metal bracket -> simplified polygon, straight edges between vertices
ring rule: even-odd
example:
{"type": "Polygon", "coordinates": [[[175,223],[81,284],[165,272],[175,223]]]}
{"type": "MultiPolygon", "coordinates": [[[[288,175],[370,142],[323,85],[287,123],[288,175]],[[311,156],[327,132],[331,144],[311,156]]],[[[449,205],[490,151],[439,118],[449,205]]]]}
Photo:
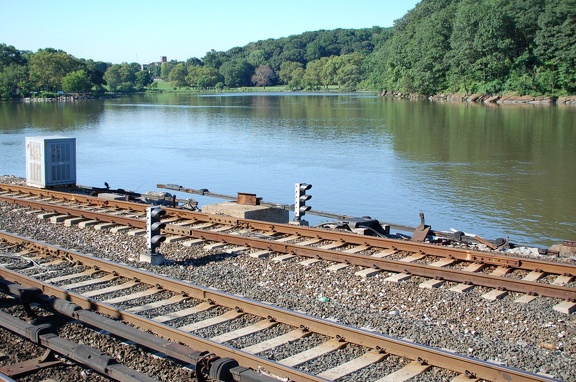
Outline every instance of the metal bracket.
{"type": "Polygon", "coordinates": [[[421,224],[417,227],[416,228],[413,235],[412,236],[411,241],[418,242],[424,242],[429,233],[431,229],[431,226],[427,225],[425,225],[425,220],[424,213],[421,212],[419,215],[421,220],[421,224]]]}
{"type": "Polygon", "coordinates": [[[11,365],[4,366],[0,368],[0,372],[10,377],[17,377],[22,376],[35,371],[41,369],[49,367],[56,365],[62,364],[62,360],[55,357],[55,353],[48,348],[42,356],[29,360],[21,362],[11,365]]]}

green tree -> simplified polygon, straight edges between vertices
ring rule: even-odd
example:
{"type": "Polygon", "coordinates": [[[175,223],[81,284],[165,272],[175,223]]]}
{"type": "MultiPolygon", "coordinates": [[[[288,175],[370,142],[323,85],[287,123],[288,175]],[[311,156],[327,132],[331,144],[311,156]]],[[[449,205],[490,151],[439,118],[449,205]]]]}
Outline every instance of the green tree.
{"type": "Polygon", "coordinates": [[[511,22],[511,37],[515,43],[514,45],[515,49],[514,56],[520,56],[525,54],[529,55],[528,61],[524,61],[529,65],[533,67],[536,63],[533,51],[535,45],[534,40],[538,30],[538,20],[540,15],[544,13],[546,0],[509,0],[502,12],[507,15],[511,22]]]}
{"type": "Polygon", "coordinates": [[[28,62],[25,54],[12,46],[9,46],[5,44],[0,44],[0,99],[9,99],[26,95],[31,89],[30,81],[28,79],[28,62]]]}
{"type": "Polygon", "coordinates": [[[324,83],[323,78],[324,67],[327,60],[327,58],[317,60],[308,62],[303,80],[303,84],[306,89],[313,90],[317,90],[321,88],[324,83]]]}
{"type": "Polygon", "coordinates": [[[509,55],[513,50],[513,43],[511,39],[510,22],[508,18],[502,11],[505,5],[501,0],[479,2],[471,0],[463,0],[459,4],[455,15],[454,26],[451,38],[451,45],[452,49],[450,57],[453,76],[458,83],[463,83],[467,92],[482,92],[495,93],[503,90],[502,81],[509,73],[512,63],[509,55]]]}
{"type": "Polygon", "coordinates": [[[393,87],[390,80],[392,76],[391,73],[390,58],[391,54],[390,50],[391,48],[390,40],[392,36],[392,28],[389,28],[381,33],[373,33],[371,39],[375,47],[374,51],[368,55],[363,64],[365,72],[364,81],[366,88],[373,89],[380,91],[386,89],[393,89],[393,87]]]}
{"type": "Polygon", "coordinates": [[[245,86],[250,86],[251,82],[251,76],[253,72],[254,68],[245,60],[237,59],[238,60],[227,61],[222,64],[219,70],[220,73],[223,77],[225,86],[233,88],[245,86]]]}
{"type": "Polygon", "coordinates": [[[120,71],[120,64],[115,64],[108,68],[105,73],[103,77],[110,91],[116,91],[119,87],[122,82],[122,77],[120,71]]]}
{"type": "Polygon", "coordinates": [[[279,78],[282,83],[287,84],[294,79],[297,74],[295,73],[303,73],[303,66],[300,62],[286,61],[281,64],[280,69],[278,73],[279,78]]]}
{"type": "Polygon", "coordinates": [[[31,91],[31,85],[28,79],[28,72],[26,66],[12,64],[4,67],[0,71],[0,98],[5,100],[13,98],[25,96],[31,91]]]}
{"type": "Polygon", "coordinates": [[[307,51],[305,51],[306,45],[305,41],[295,35],[294,37],[286,39],[286,43],[282,46],[282,52],[279,56],[282,61],[306,62],[305,56],[307,51]]]}
{"type": "Polygon", "coordinates": [[[30,79],[34,86],[40,90],[55,91],[60,90],[62,85],[62,79],[70,72],[83,68],[81,61],[63,51],[49,48],[40,50],[36,53],[31,55],[30,59],[29,68],[30,79]]]}
{"type": "MultiPolygon", "coordinates": [[[[535,38],[536,46],[535,50],[538,58],[543,64],[545,69],[539,77],[539,81],[543,84],[547,83],[559,87],[560,92],[566,94],[574,94],[576,88],[576,0],[549,0],[546,4],[545,12],[540,17],[538,22],[539,28],[535,38]],[[545,77],[552,78],[549,74],[543,75],[551,71],[557,73],[557,81],[543,80],[545,77]]],[[[549,88],[545,90],[551,93],[555,92],[556,88],[549,88]]]]}
{"type": "Polygon", "coordinates": [[[0,43],[0,70],[8,66],[13,65],[23,66],[27,64],[27,60],[23,54],[13,46],[9,46],[3,43],[0,43]]]}
{"type": "Polygon", "coordinates": [[[131,92],[135,90],[136,74],[140,70],[140,66],[137,64],[132,64],[124,63],[120,65],[119,71],[120,69],[121,82],[119,86],[118,90],[126,92],[131,92]]]}
{"type": "Polygon", "coordinates": [[[62,79],[62,87],[63,91],[70,93],[84,93],[90,91],[93,84],[90,80],[88,73],[84,70],[80,69],[69,73],[62,79]]]}
{"type": "Polygon", "coordinates": [[[140,70],[142,71],[138,71],[135,75],[135,90],[138,91],[143,91],[145,88],[154,83],[154,80],[152,74],[147,70],[140,70]]]}
{"type": "Polygon", "coordinates": [[[513,0],[509,4],[505,12],[513,23],[511,38],[514,42],[514,51],[511,58],[512,62],[510,73],[506,82],[506,89],[521,94],[542,94],[544,87],[538,82],[537,77],[538,73],[541,72],[538,68],[538,60],[534,51],[535,47],[534,41],[538,28],[538,16],[544,12],[544,0],[513,0]]]}
{"type": "Polygon", "coordinates": [[[216,69],[212,67],[204,66],[197,66],[189,66],[188,69],[187,75],[185,79],[188,85],[192,87],[203,89],[214,87],[217,83],[222,81],[222,77],[216,69]]]}
{"type": "Polygon", "coordinates": [[[251,65],[255,67],[257,67],[266,63],[266,58],[265,53],[262,49],[258,49],[250,52],[247,58],[247,62],[251,65]]]}
{"type": "Polygon", "coordinates": [[[112,65],[101,61],[95,61],[91,59],[87,60],[83,60],[86,70],[90,77],[90,81],[96,86],[100,88],[105,84],[104,75],[108,67],[112,65]]]}
{"type": "Polygon", "coordinates": [[[179,88],[187,86],[186,78],[188,71],[186,67],[183,63],[177,63],[172,69],[169,74],[168,79],[172,85],[179,88]]]}
{"type": "Polygon", "coordinates": [[[307,61],[312,61],[317,60],[325,56],[325,50],[323,45],[318,41],[314,41],[307,45],[305,57],[307,61]]]}
{"type": "Polygon", "coordinates": [[[165,62],[161,64],[160,73],[160,78],[164,80],[165,81],[169,81],[169,76],[172,69],[176,66],[177,62],[175,61],[168,61],[170,62],[165,62]]]}
{"type": "Polygon", "coordinates": [[[292,73],[292,77],[288,83],[287,82],[287,87],[291,90],[302,90],[304,87],[304,80],[305,72],[304,68],[296,68],[292,73]]]}
{"type": "Polygon", "coordinates": [[[324,57],[320,60],[323,64],[321,75],[322,83],[326,89],[330,85],[337,84],[337,75],[343,63],[339,56],[333,56],[328,57],[324,57]]]}
{"type": "Polygon", "coordinates": [[[362,81],[364,76],[363,67],[362,67],[365,56],[359,52],[349,54],[340,56],[336,59],[339,61],[338,69],[335,78],[337,84],[342,90],[351,91],[358,90],[359,86],[362,81]]]}
{"type": "Polygon", "coordinates": [[[130,92],[135,90],[137,76],[136,75],[140,68],[139,64],[133,65],[135,64],[122,63],[124,64],[115,64],[107,69],[104,75],[104,79],[111,91],[117,91],[130,92]]]}
{"type": "Polygon", "coordinates": [[[197,81],[197,86],[204,89],[214,87],[219,83],[223,81],[223,78],[216,68],[210,67],[202,67],[201,69],[200,76],[197,81]]]}
{"type": "Polygon", "coordinates": [[[450,49],[449,40],[452,30],[452,23],[456,1],[450,0],[429,0],[422,2],[402,18],[395,22],[393,36],[380,45],[377,56],[382,58],[382,63],[375,63],[371,57],[367,62],[370,67],[374,67],[379,73],[381,88],[400,91],[404,93],[414,93],[431,94],[445,88],[445,80],[448,67],[445,57],[450,49]]]}
{"type": "Polygon", "coordinates": [[[195,57],[191,58],[190,57],[187,61],[186,59],[186,63],[185,63],[187,67],[192,66],[202,66],[203,64],[203,62],[199,59],[195,57]]]}
{"type": "Polygon", "coordinates": [[[161,65],[157,63],[153,63],[149,65],[148,64],[148,69],[150,72],[153,78],[161,78],[161,65]]]}
{"type": "Polygon", "coordinates": [[[223,52],[218,52],[214,50],[210,50],[212,51],[206,53],[202,60],[204,64],[205,65],[219,69],[223,62],[227,61],[227,55],[223,52]]]}

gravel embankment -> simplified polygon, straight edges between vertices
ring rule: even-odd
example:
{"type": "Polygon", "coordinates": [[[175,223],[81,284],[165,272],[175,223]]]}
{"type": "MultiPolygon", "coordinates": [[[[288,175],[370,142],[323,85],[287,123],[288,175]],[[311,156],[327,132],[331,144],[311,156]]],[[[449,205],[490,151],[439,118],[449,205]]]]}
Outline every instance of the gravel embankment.
{"type": "MultiPolygon", "coordinates": [[[[56,334],[73,342],[86,345],[100,350],[120,363],[132,368],[161,381],[172,382],[187,382],[191,380],[191,371],[167,359],[153,356],[147,351],[135,345],[128,345],[109,335],[99,333],[65,317],[55,316],[36,307],[32,308],[38,316],[30,321],[21,305],[14,304],[14,300],[5,300],[1,310],[35,324],[49,324],[56,329],[56,334]]],[[[37,371],[30,375],[20,376],[13,378],[22,382],[49,381],[73,382],[82,381],[112,381],[115,380],[93,371],[89,368],[74,363],[55,354],[55,359],[62,360],[62,365],[53,366],[37,371]]],[[[11,365],[34,358],[40,357],[44,354],[45,349],[5,329],[0,329],[0,352],[6,356],[0,360],[2,365],[11,365]]],[[[0,301],[5,296],[0,293],[0,301]]]]}
{"type": "MultiPolygon", "coordinates": [[[[335,273],[327,271],[323,262],[305,268],[295,260],[276,263],[267,258],[255,259],[245,255],[229,255],[217,250],[205,252],[201,246],[185,247],[177,243],[162,245],[161,249],[168,261],[161,266],[137,263],[140,253],[145,253],[145,239],[124,234],[51,224],[6,203],[0,203],[0,229],[147,269],[199,285],[211,287],[320,317],[334,319],[353,326],[368,328],[393,337],[408,338],[418,343],[440,348],[446,348],[468,356],[494,361],[512,367],[550,375],[565,381],[576,380],[576,314],[568,315],[552,310],[559,300],[539,298],[528,304],[513,303],[519,295],[512,293],[500,300],[490,302],[480,296],[489,290],[478,286],[464,295],[447,290],[455,284],[447,283],[440,288],[431,290],[419,288],[422,278],[414,277],[401,283],[383,282],[389,274],[385,272],[365,279],[354,275],[355,267],[346,268],[335,273]]],[[[385,361],[343,381],[376,379],[394,368],[395,357],[389,357],[385,361]]],[[[445,372],[432,370],[413,381],[448,380],[453,376],[445,372]]],[[[358,356],[358,349],[351,347],[342,357],[358,356]]],[[[312,372],[320,370],[322,366],[312,362],[305,367],[312,372]]],[[[18,178],[0,177],[0,183],[21,182],[18,178]]],[[[251,339],[242,338],[231,343],[243,346],[251,339]]],[[[273,358],[279,357],[282,349],[264,355],[273,358]]]]}

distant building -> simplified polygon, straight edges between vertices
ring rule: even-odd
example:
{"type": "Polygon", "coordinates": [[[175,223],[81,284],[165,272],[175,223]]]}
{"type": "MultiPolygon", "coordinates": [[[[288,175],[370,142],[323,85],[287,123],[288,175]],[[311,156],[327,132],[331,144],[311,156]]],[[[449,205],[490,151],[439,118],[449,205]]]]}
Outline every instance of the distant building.
{"type": "Polygon", "coordinates": [[[161,63],[167,63],[167,56],[161,56],[161,63]]]}

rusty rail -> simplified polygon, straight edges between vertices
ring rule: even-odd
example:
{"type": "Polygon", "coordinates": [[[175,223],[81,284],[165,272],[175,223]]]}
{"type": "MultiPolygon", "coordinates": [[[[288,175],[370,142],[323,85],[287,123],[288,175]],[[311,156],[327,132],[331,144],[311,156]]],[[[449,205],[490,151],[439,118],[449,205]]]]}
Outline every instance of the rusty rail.
{"type": "MultiPolygon", "coordinates": [[[[32,248],[59,257],[63,257],[86,266],[109,272],[116,272],[126,278],[133,279],[194,298],[270,319],[317,333],[384,352],[411,359],[419,359],[428,364],[490,381],[498,381],[503,380],[519,382],[537,381],[553,381],[553,379],[521,370],[510,368],[403,340],[313,317],[226,293],[194,285],[152,273],[56,246],[50,245],[0,231],[0,239],[9,243],[27,245],[32,248]]],[[[181,342],[195,349],[204,349],[218,355],[237,359],[241,365],[255,369],[262,367],[275,374],[291,378],[297,381],[324,381],[325,379],[302,372],[253,355],[138,316],[60,288],[0,267],[0,276],[21,285],[38,288],[45,294],[67,300],[85,309],[90,309],[130,323],[168,339],[181,342]]]]}
{"type": "MultiPolygon", "coordinates": [[[[338,251],[277,242],[261,239],[172,225],[167,225],[163,232],[194,238],[221,242],[283,253],[290,253],[306,257],[379,269],[444,280],[502,289],[510,291],[576,301],[576,289],[567,287],[530,281],[518,280],[445,268],[434,267],[418,264],[354,254],[343,253],[338,251]]],[[[258,230],[309,237],[377,248],[391,248],[396,250],[473,262],[489,265],[509,267],[558,275],[576,276],[576,266],[481,252],[399,240],[367,236],[321,229],[257,221],[188,211],[172,208],[166,208],[167,216],[201,222],[209,222],[234,226],[243,226],[258,230]]],[[[0,199],[16,204],[72,216],[76,216],[139,228],[146,228],[144,219],[125,217],[35,201],[0,195],[0,199]]],[[[113,208],[125,208],[129,211],[144,212],[147,205],[120,201],[112,201],[89,197],[81,197],[82,202],[113,208]]],[[[72,201],[77,196],[64,193],[57,193],[65,195],[65,200],[72,201]]],[[[47,196],[55,197],[55,192],[42,190],[47,196]]],[[[19,190],[23,188],[18,186],[12,189],[19,190]]]]}
{"type": "MultiPolygon", "coordinates": [[[[251,228],[251,229],[337,241],[343,241],[347,243],[359,245],[366,245],[377,248],[392,248],[397,250],[451,258],[464,261],[472,261],[492,265],[506,265],[529,270],[540,270],[546,273],[559,274],[568,273],[576,276],[576,267],[568,267],[564,264],[558,264],[549,262],[498,254],[412,242],[402,240],[367,236],[339,231],[333,231],[316,228],[266,222],[197,212],[174,208],[164,208],[167,212],[166,217],[176,217],[187,220],[251,228]]],[[[120,209],[145,214],[147,205],[133,202],[110,200],[49,190],[32,189],[28,187],[0,184],[0,189],[25,195],[38,195],[60,199],[71,202],[77,202],[92,206],[120,209]]],[[[137,219],[120,217],[107,218],[98,213],[79,209],[59,207],[55,205],[48,206],[38,201],[26,201],[11,197],[0,195],[0,199],[12,203],[59,213],[99,220],[142,228],[137,219]]]]}

